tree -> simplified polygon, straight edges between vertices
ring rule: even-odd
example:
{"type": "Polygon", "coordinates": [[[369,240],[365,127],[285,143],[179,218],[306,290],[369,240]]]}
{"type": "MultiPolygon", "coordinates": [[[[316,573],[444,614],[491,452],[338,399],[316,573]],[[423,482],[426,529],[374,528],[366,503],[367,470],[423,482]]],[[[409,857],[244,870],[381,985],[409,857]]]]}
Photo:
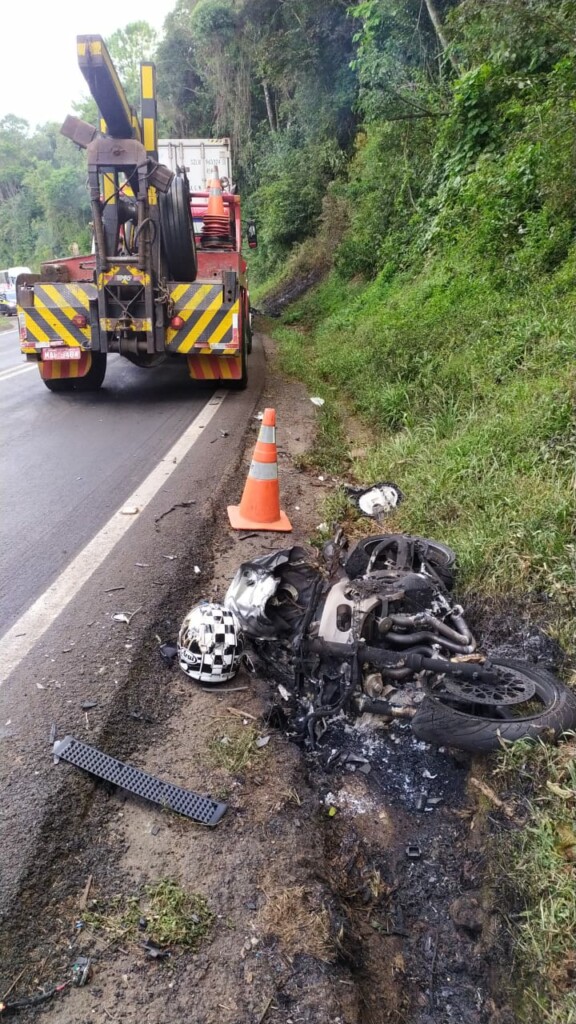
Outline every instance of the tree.
{"type": "Polygon", "coordinates": [[[355,37],[358,49],[354,64],[360,77],[362,110],[368,118],[377,120],[383,117],[400,118],[418,118],[437,115],[445,94],[443,69],[447,60],[455,70],[456,62],[451,56],[441,17],[456,5],[457,0],[431,0],[406,0],[402,5],[393,0],[363,0],[351,11],[361,26],[355,37]]]}

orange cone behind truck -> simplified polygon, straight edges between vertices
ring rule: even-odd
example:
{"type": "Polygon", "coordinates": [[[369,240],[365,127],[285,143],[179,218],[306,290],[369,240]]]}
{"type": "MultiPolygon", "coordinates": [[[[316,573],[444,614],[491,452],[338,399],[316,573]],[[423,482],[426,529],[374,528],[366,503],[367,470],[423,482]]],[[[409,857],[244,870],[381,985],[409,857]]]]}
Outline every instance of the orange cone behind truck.
{"type": "Polygon", "coordinates": [[[280,508],[276,437],[276,417],[274,409],[268,408],[264,412],[263,419],[249,472],[240,505],[228,507],[228,514],[231,525],[234,529],[281,531],[287,532],[293,529],[286,515],[280,508]]]}
{"type": "Polygon", "coordinates": [[[200,239],[200,243],[203,249],[225,249],[232,248],[232,240],[230,234],[230,225],[223,199],[223,189],[219,176],[218,167],[213,168],[213,177],[210,181],[208,187],[209,194],[206,212],[203,221],[203,227],[200,239]]]}

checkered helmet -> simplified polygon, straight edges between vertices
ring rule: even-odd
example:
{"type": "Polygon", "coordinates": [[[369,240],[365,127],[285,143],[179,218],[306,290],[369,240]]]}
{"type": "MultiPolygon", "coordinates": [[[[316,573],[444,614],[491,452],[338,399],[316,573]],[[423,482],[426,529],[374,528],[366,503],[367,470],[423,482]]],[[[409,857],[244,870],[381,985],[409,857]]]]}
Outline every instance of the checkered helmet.
{"type": "Polygon", "coordinates": [[[191,609],[184,619],[179,634],[177,648],[179,666],[191,678],[209,685],[215,685],[230,679],[235,675],[239,668],[244,645],[244,639],[237,620],[232,611],[220,604],[203,602],[191,609]]]}

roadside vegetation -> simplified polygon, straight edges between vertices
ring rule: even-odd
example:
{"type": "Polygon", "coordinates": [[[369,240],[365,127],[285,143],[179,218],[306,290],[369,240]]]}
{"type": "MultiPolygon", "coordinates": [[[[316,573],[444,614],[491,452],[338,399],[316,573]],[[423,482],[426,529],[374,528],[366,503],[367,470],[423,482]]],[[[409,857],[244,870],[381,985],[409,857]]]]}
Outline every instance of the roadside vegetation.
{"type": "Polygon", "coordinates": [[[166,949],[183,948],[196,950],[209,930],[214,917],[204,896],[197,893],[188,893],[174,879],[165,878],[146,886],[135,895],[117,895],[92,899],[83,917],[83,924],[107,939],[109,945],[131,942],[145,941],[166,949]]]}
{"type": "MultiPolygon", "coordinates": [[[[257,304],[282,318],[266,323],[277,339],[283,368],[307,381],[311,394],[325,398],[313,457],[318,468],[359,482],[394,481],[407,497],[386,527],[432,536],[451,544],[458,552],[461,589],[513,598],[553,633],[573,659],[576,614],[574,521],[576,301],[574,72],[576,5],[535,0],[529,3],[469,0],[441,6],[445,41],[427,37],[418,25],[416,5],[366,1],[353,10],[359,24],[356,61],[363,118],[346,171],[328,186],[319,232],[290,257],[283,279],[261,289],[257,304]],[[310,264],[326,265],[326,237],[339,238],[331,253],[331,272],[296,302],[285,305],[281,296],[310,264]],[[342,426],[353,414],[371,439],[351,458],[354,441],[342,438],[342,426]]],[[[496,758],[496,787],[523,793],[528,806],[527,826],[503,834],[494,865],[497,898],[507,906],[515,959],[518,1021],[576,1022],[574,944],[576,929],[573,743],[564,745],[520,744],[496,758]]]]}
{"type": "MultiPolygon", "coordinates": [[[[319,470],[351,482],[394,481],[405,495],[389,528],[433,536],[458,550],[461,587],[489,597],[508,595],[530,615],[538,613],[572,658],[576,656],[575,423],[576,375],[576,0],[243,0],[177,0],[159,41],[144,23],[134,23],[108,41],[130,89],[135,89],[135,66],[141,54],[157,59],[162,136],[231,135],[244,212],[258,221],[259,248],[250,257],[253,304],[275,318],[265,322],[278,341],[282,366],[326,401],[318,412],[318,436],[308,460],[319,470]],[[363,443],[357,447],[347,431],[351,416],[361,425],[363,443]]],[[[527,827],[509,834],[499,855],[507,866],[507,894],[518,964],[519,1022],[576,1023],[574,944],[576,929],[573,826],[575,791],[572,742],[557,748],[522,744],[504,752],[496,769],[503,788],[521,787],[530,809],[527,827]]],[[[31,134],[25,123],[9,117],[0,122],[0,264],[36,263],[89,245],[84,160],[51,124],[31,134]]],[[[218,735],[210,752],[228,772],[245,770],[258,757],[249,731],[224,743],[218,735]]],[[[340,489],[331,497],[326,518],[346,516],[346,495],[340,489]]],[[[88,104],[77,112],[91,120],[88,104]]]]}

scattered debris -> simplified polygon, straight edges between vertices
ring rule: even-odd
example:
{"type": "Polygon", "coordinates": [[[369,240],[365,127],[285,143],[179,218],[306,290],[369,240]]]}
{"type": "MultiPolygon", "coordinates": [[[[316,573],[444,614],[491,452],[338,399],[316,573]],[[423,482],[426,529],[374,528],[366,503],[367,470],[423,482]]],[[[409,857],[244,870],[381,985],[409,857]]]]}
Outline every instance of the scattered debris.
{"type": "Polygon", "coordinates": [[[169,554],[163,554],[162,557],[168,560],[176,560],[178,556],[177,555],[169,554]]]}
{"type": "Polygon", "coordinates": [[[87,879],[85,886],[79,901],[78,906],[80,912],[84,911],[86,907],[88,898],[92,885],[94,875],[90,874],[87,879]]]}
{"type": "Polygon", "coordinates": [[[98,706],[98,701],[94,700],[89,700],[87,701],[83,701],[80,706],[83,711],[87,711],[92,709],[98,706]]]}
{"type": "Polygon", "coordinates": [[[407,858],[411,860],[417,860],[421,858],[422,854],[420,847],[416,844],[408,844],[405,850],[407,858]]]}
{"type": "Polygon", "coordinates": [[[151,941],[149,940],[141,945],[150,959],[161,960],[169,958],[171,954],[169,950],[163,949],[151,941]]]}
{"type": "Polygon", "coordinates": [[[168,667],[172,668],[176,660],[178,652],[178,648],[175,644],[167,643],[162,643],[159,648],[161,658],[168,667]]]}
{"type": "Polygon", "coordinates": [[[70,986],[70,982],[66,981],[44,988],[42,991],[31,996],[24,997],[8,1002],[4,999],[0,1001],[0,1015],[4,1015],[9,1016],[21,1010],[37,1006],[49,1000],[55,995],[64,991],[70,986]]]}
{"type": "MultiPolygon", "coordinates": [[[[249,719],[253,721],[257,721],[257,717],[243,710],[232,707],[227,707],[226,709],[229,713],[241,718],[245,719],[249,719]]],[[[257,745],[259,745],[257,741],[257,745]]]]}
{"type": "Polygon", "coordinates": [[[104,593],[113,593],[119,591],[126,590],[125,586],[118,586],[110,588],[109,588],[104,591],[104,593]]]}
{"type": "Polygon", "coordinates": [[[138,607],[134,612],[130,613],[125,613],[123,612],[115,614],[112,617],[114,621],[125,623],[129,625],[134,617],[138,614],[143,611],[143,607],[138,607]]]}
{"type": "Polygon", "coordinates": [[[88,983],[92,975],[92,968],[90,958],[83,956],[77,958],[72,967],[72,985],[75,987],[82,987],[88,983]]]}
{"type": "Polygon", "coordinates": [[[120,510],[120,514],[125,515],[133,515],[138,514],[139,508],[135,506],[128,506],[120,510]]]}
{"type": "Polygon", "coordinates": [[[257,748],[263,748],[269,744],[271,738],[269,734],[265,736],[257,737],[255,742],[257,748]]]}
{"type": "Polygon", "coordinates": [[[129,792],[198,822],[213,827],[218,823],[227,809],[227,805],[202,795],[156,778],[132,766],[123,763],[106,754],[71,737],[68,736],[54,744],[53,753],[56,761],[62,759],[106,781],[114,784],[129,792]]]}
{"type": "Polygon", "coordinates": [[[313,396],[309,398],[311,399],[310,400],[315,406],[320,407],[324,405],[326,401],[322,398],[318,396],[313,396]]]}
{"type": "Polygon", "coordinates": [[[163,519],[170,514],[175,510],[179,508],[188,508],[196,504],[196,501],[193,499],[188,501],[180,502],[175,504],[155,518],[154,521],[157,530],[157,524],[163,519]]]}
{"type": "Polygon", "coordinates": [[[366,488],[359,488],[348,485],[345,490],[363,514],[372,518],[377,519],[393,511],[403,499],[402,493],[396,485],[388,482],[381,482],[366,488]]]}

